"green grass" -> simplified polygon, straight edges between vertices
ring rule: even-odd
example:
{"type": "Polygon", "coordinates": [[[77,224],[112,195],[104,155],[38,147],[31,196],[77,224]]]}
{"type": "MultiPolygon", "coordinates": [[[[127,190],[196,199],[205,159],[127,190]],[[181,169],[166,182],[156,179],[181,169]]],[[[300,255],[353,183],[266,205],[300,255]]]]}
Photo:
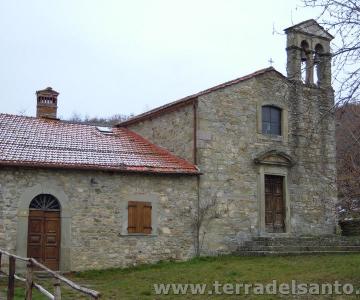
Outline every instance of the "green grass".
{"type": "MultiPolygon", "coordinates": [[[[157,264],[124,269],[94,270],[67,274],[67,277],[76,282],[102,292],[102,299],[142,299],[146,300],[155,299],[239,299],[240,295],[223,295],[219,296],[199,295],[155,295],[153,283],[205,283],[210,286],[215,281],[222,283],[269,283],[276,279],[279,283],[293,280],[306,283],[321,283],[338,281],[344,283],[351,283],[360,288],[360,254],[342,255],[300,256],[268,257],[243,257],[231,256],[198,258],[185,262],[161,262],[157,264]]],[[[89,299],[71,291],[63,288],[63,299],[89,299]]],[[[247,299],[277,299],[277,296],[270,295],[266,296],[254,296],[247,296],[247,299]]],[[[20,282],[16,291],[17,297],[14,299],[23,299],[23,289],[20,282]]],[[[3,291],[5,283],[3,278],[0,283],[3,291]]],[[[46,299],[36,294],[35,300],[46,299]]],[[[313,299],[319,299],[320,297],[313,296],[313,299]]],[[[289,299],[286,295],[281,299],[289,299]]],[[[308,296],[302,299],[312,299],[308,296]]],[[[348,295],[345,299],[352,299],[348,295]]]]}

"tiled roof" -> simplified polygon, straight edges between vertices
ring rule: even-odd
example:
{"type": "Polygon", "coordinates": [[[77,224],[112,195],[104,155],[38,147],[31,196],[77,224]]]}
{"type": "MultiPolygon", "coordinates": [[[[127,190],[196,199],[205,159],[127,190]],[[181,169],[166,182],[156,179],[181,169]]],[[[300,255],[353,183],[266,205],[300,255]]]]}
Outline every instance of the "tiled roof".
{"type": "Polygon", "coordinates": [[[177,174],[199,174],[198,169],[192,164],[175,156],[168,151],[153,144],[137,134],[125,128],[113,128],[113,134],[105,134],[99,131],[96,126],[71,123],[50,119],[0,114],[0,165],[15,166],[43,167],[105,170],[154,173],[177,174]]]}
{"type": "Polygon", "coordinates": [[[241,82],[255,77],[269,72],[274,72],[278,76],[285,79],[287,78],[282,74],[272,67],[267,67],[269,68],[262,69],[242,77],[223,83],[200,92],[186,97],[179,100],[175,101],[169,103],[151,110],[142,114],[140,114],[118,124],[117,126],[125,126],[137,123],[142,121],[162,114],[192,103],[198,97],[212,92],[241,82]]]}
{"type": "Polygon", "coordinates": [[[307,34],[319,36],[324,38],[328,40],[330,40],[334,39],[334,36],[333,36],[313,19],[309,19],[309,20],[304,21],[292,26],[285,29],[284,30],[285,34],[292,31],[296,31],[301,32],[307,34]]]}

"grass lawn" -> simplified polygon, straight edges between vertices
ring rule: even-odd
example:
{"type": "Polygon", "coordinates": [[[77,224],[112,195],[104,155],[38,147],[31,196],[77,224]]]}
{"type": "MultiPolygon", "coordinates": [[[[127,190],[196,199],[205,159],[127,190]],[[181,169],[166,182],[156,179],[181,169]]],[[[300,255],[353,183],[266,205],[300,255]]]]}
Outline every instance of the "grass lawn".
{"type": "MultiPolygon", "coordinates": [[[[161,283],[205,283],[212,289],[213,282],[226,283],[270,283],[275,279],[280,283],[289,283],[293,280],[305,283],[332,283],[337,280],[341,283],[352,283],[355,287],[360,288],[360,254],[348,254],[343,255],[295,256],[273,257],[243,257],[231,256],[198,258],[187,262],[161,262],[157,264],[125,269],[111,269],[100,271],[90,271],[68,274],[66,276],[76,282],[90,287],[102,293],[102,299],[196,299],[238,299],[244,297],[237,295],[208,295],[208,289],[205,295],[175,295],[171,293],[167,295],[156,295],[152,284],[161,283]]],[[[293,298],[289,296],[280,296],[270,295],[264,296],[252,295],[245,298],[250,299],[275,299],[279,298],[286,299],[293,298]]],[[[72,292],[63,288],[63,299],[88,299],[72,292]]],[[[17,299],[24,299],[22,285],[20,282],[16,291],[17,299]]],[[[301,299],[320,299],[323,297],[306,295],[301,299]]],[[[358,299],[353,296],[339,296],[338,299],[358,299]]],[[[2,278],[0,285],[3,292],[5,288],[5,282],[2,278]]],[[[45,299],[36,293],[34,299],[45,299]]]]}

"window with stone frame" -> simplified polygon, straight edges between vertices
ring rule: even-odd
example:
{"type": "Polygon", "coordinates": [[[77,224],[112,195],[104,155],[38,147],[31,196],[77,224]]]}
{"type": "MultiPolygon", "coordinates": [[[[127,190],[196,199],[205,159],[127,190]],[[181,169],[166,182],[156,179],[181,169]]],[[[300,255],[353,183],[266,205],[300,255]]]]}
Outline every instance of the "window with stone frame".
{"type": "Polygon", "coordinates": [[[268,105],[264,105],[266,106],[262,106],[262,133],[265,134],[276,135],[280,136],[282,134],[281,131],[281,126],[282,110],[279,108],[274,106],[268,105]]]}
{"type": "Polygon", "coordinates": [[[129,201],[128,204],[128,234],[152,234],[152,206],[151,202],[129,201]]]}

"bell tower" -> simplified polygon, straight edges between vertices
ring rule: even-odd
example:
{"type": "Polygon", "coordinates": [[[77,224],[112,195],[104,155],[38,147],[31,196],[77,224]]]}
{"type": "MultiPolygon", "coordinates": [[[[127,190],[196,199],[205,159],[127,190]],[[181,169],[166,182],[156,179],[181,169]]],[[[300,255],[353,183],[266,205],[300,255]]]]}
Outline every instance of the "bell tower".
{"type": "Polygon", "coordinates": [[[330,42],[334,37],[330,34],[314,20],[310,19],[288,28],[284,30],[287,36],[287,45],[286,49],[287,53],[287,75],[290,80],[301,81],[305,84],[312,85],[324,88],[331,87],[331,61],[330,42]]]}

